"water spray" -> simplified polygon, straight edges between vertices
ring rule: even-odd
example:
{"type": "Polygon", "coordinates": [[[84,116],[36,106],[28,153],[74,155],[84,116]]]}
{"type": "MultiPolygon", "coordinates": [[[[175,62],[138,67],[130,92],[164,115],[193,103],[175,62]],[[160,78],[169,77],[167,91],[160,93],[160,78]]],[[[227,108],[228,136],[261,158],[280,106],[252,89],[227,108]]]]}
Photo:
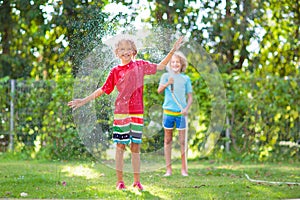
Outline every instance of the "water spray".
{"type": "MultiPolygon", "coordinates": [[[[136,44],[138,50],[146,59],[151,58],[155,62],[160,61],[164,54],[170,50],[170,46],[179,34],[164,28],[152,29],[145,28],[139,30],[131,31],[105,37],[96,48],[94,48],[86,58],[82,60],[83,65],[79,68],[74,85],[74,98],[85,96],[95,90],[95,85],[101,85],[110,69],[118,63],[113,51],[115,43],[122,38],[128,38],[133,40],[136,44]]],[[[115,101],[116,95],[112,94],[108,96],[104,95],[99,100],[91,102],[73,112],[74,119],[78,132],[80,138],[90,153],[98,160],[109,167],[114,168],[114,157],[116,149],[111,139],[111,128],[113,112],[113,105],[110,103],[115,101]],[[98,118],[100,116],[105,118],[98,118]]],[[[185,46],[179,50],[186,55],[194,55],[188,57],[189,63],[201,74],[214,98],[212,105],[210,123],[200,151],[200,157],[208,155],[214,147],[218,139],[218,135],[222,130],[226,114],[224,100],[226,98],[224,86],[216,65],[212,62],[210,57],[202,47],[195,41],[187,39],[185,46]]],[[[165,167],[163,149],[156,149],[151,152],[143,152],[141,158],[141,172],[147,172],[156,170],[165,167]]],[[[126,151],[124,155],[124,172],[132,169],[130,159],[130,154],[126,151]]],[[[146,136],[152,137],[158,134],[158,129],[145,126],[148,132],[146,136]]],[[[146,78],[144,83],[156,85],[159,80],[152,78],[146,78]]],[[[149,104],[156,111],[161,108],[161,104],[149,104]]],[[[152,115],[149,115],[150,120],[157,121],[152,115]]],[[[188,134],[186,134],[185,145],[187,148],[187,142],[188,134]]],[[[194,100],[194,102],[192,106],[198,106],[194,100]]],[[[188,123],[186,127],[186,132],[188,132],[188,123]]],[[[193,124],[196,130],[197,125],[193,124]]]]}

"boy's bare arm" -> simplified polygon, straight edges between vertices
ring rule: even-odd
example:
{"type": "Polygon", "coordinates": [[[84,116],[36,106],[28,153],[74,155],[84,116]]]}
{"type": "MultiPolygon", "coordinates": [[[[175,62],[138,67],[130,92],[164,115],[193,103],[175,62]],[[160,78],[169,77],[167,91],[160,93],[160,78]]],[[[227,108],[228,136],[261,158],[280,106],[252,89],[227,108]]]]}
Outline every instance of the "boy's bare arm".
{"type": "Polygon", "coordinates": [[[188,93],[187,107],[188,110],[192,104],[193,100],[193,98],[192,93],[188,93]]]}
{"type": "Polygon", "coordinates": [[[86,97],[82,99],[75,99],[69,102],[68,101],[68,106],[75,110],[76,109],[84,105],[90,101],[96,99],[98,97],[99,97],[104,94],[104,91],[100,88],[96,90],[93,93],[86,97]]]}
{"type": "Polygon", "coordinates": [[[158,93],[160,93],[164,91],[164,89],[168,87],[169,83],[168,82],[164,85],[160,84],[157,90],[158,93]]]}
{"type": "Polygon", "coordinates": [[[164,91],[169,85],[174,83],[174,80],[171,76],[168,80],[168,81],[165,85],[161,84],[159,84],[159,86],[157,90],[158,93],[160,93],[164,91]]]}
{"type": "Polygon", "coordinates": [[[188,93],[188,95],[187,106],[182,110],[182,114],[185,115],[187,115],[190,107],[191,107],[193,100],[192,93],[188,93]]]}
{"type": "Polygon", "coordinates": [[[83,99],[85,102],[86,103],[99,97],[104,94],[104,91],[100,88],[99,88],[96,90],[90,95],[83,99]]]}
{"type": "Polygon", "coordinates": [[[171,50],[163,60],[158,64],[157,69],[159,70],[163,70],[168,63],[169,61],[172,57],[175,51],[177,51],[184,43],[183,38],[184,40],[184,36],[181,36],[175,43],[173,46],[173,48],[171,50]]]}

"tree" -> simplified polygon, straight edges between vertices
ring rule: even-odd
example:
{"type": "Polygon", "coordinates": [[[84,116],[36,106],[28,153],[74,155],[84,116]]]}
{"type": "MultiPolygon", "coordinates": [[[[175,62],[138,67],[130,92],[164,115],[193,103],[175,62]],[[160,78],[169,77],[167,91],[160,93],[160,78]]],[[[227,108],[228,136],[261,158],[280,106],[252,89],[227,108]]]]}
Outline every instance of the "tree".
{"type": "Polygon", "coordinates": [[[0,60],[0,77],[8,76],[15,79],[21,77],[26,78],[33,77],[39,79],[51,79],[59,74],[70,73],[73,64],[80,60],[84,54],[90,51],[100,40],[104,33],[109,27],[106,22],[107,15],[103,14],[101,10],[106,2],[102,1],[89,1],[73,0],[55,1],[51,3],[46,0],[37,1],[17,0],[5,0],[0,3],[0,13],[1,26],[0,31],[2,40],[0,48],[2,52],[0,60]]]}
{"type": "Polygon", "coordinates": [[[255,56],[258,61],[257,72],[264,76],[264,74],[270,75],[274,75],[282,77],[287,76],[298,77],[300,73],[299,72],[300,58],[299,54],[300,46],[300,36],[299,32],[300,22],[300,5],[299,1],[295,0],[286,0],[278,2],[273,0],[268,1],[264,2],[264,7],[265,13],[260,19],[256,19],[256,23],[260,24],[260,25],[264,32],[260,45],[260,49],[256,56],[255,56]]]}
{"type": "Polygon", "coordinates": [[[41,41],[45,34],[46,30],[49,26],[43,23],[45,19],[44,12],[38,7],[48,1],[42,0],[37,4],[33,1],[29,1],[23,0],[19,1],[13,0],[3,0],[0,5],[0,9],[1,13],[0,18],[0,23],[4,25],[0,27],[1,35],[1,45],[2,55],[0,61],[0,77],[9,76],[12,78],[29,77],[33,67],[32,62],[37,62],[38,58],[37,53],[39,52],[41,41]]]}

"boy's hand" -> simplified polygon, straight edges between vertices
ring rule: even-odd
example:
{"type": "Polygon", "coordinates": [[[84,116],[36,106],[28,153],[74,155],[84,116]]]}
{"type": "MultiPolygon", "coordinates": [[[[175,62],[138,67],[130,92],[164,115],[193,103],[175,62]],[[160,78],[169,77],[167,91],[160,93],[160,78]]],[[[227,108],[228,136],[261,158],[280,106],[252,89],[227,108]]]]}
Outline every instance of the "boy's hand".
{"type": "Polygon", "coordinates": [[[81,99],[75,99],[69,102],[68,103],[67,105],[74,110],[75,110],[85,104],[83,100],[81,99]]]}
{"type": "Polygon", "coordinates": [[[175,83],[174,82],[174,78],[173,77],[169,77],[168,81],[168,85],[175,83]]]}
{"type": "Polygon", "coordinates": [[[185,36],[181,36],[175,43],[173,46],[173,47],[172,51],[176,51],[180,49],[179,48],[186,42],[183,41],[184,37],[185,36]]]}
{"type": "Polygon", "coordinates": [[[187,116],[188,114],[188,109],[186,108],[184,108],[181,112],[182,115],[187,116]]]}

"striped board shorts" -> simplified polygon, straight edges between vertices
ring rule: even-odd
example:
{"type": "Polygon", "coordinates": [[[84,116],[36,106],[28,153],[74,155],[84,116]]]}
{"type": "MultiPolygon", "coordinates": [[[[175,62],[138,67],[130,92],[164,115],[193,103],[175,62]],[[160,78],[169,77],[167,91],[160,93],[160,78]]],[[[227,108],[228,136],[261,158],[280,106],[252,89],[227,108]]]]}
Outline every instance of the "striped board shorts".
{"type": "Polygon", "coordinates": [[[142,142],[143,121],[143,114],[114,114],[113,131],[113,140],[115,143],[128,144],[131,142],[139,144],[142,142]]]}

